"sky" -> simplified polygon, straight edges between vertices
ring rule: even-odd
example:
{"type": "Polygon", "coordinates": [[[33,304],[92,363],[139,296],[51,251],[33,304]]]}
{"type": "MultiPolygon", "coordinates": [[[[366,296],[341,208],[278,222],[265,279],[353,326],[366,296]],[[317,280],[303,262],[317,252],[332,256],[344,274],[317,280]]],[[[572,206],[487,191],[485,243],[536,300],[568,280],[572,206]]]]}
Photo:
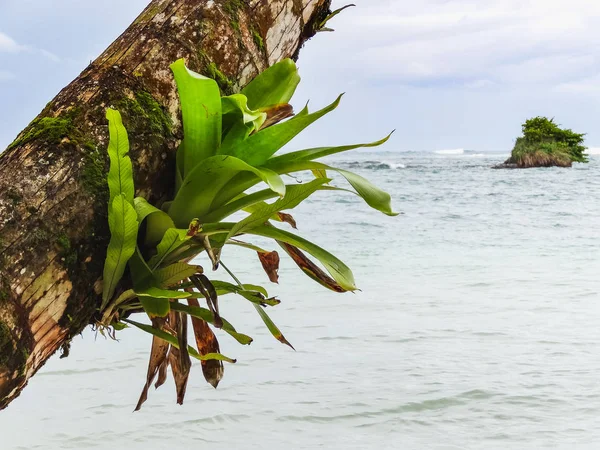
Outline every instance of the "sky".
{"type": "MultiPolygon", "coordinates": [[[[524,120],[539,115],[554,117],[557,122],[578,132],[586,132],[589,147],[600,146],[600,7],[598,0],[422,0],[409,2],[394,0],[355,0],[356,6],[345,11],[330,23],[335,33],[321,33],[307,44],[300,57],[299,65],[303,81],[293,103],[300,107],[309,99],[312,109],[328,104],[341,92],[346,92],[342,105],[292,144],[298,148],[376,140],[395,128],[396,132],[386,149],[392,151],[430,151],[461,148],[473,150],[509,152],[524,120]]],[[[129,25],[147,4],[149,0],[0,0],[0,148],[5,148],[59,91],[73,79],[129,25]]],[[[342,6],[345,2],[334,1],[334,6],[342,6]]]]}

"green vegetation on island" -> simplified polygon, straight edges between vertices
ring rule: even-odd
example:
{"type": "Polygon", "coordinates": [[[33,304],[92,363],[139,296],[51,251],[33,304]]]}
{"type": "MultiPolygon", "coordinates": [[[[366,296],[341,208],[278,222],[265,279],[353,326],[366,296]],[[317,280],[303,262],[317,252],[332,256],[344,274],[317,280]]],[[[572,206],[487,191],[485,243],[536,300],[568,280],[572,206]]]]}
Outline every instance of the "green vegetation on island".
{"type": "Polygon", "coordinates": [[[562,129],[551,119],[544,117],[536,117],[526,121],[522,126],[523,136],[517,139],[510,158],[504,163],[503,167],[516,168],[547,167],[555,166],[560,167],[571,167],[573,162],[588,163],[585,153],[586,148],[583,144],[585,134],[576,133],[569,129],[562,129]]]}

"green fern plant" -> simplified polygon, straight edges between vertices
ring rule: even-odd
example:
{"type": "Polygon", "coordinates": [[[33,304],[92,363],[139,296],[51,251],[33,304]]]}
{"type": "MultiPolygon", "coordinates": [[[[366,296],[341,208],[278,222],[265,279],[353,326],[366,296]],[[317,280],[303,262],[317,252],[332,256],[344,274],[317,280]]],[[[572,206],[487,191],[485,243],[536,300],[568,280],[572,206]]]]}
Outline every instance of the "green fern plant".
{"type": "Polygon", "coordinates": [[[176,154],[175,198],[157,207],[140,197],[135,198],[128,137],[119,112],[110,108],[107,112],[110,134],[108,183],[110,188],[109,221],[111,236],[104,271],[102,313],[99,329],[117,331],[130,324],[154,336],[146,382],[136,410],[146,401],[150,386],[157,377],[157,387],[164,383],[170,365],[177,387],[177,401],[182,404],[191,366],[190,356],[200,360],[206,380],[216,388],[223,375],[223,363],[236,361],[221,354],[214,328],[229,334],[241,344],[248,345],[253,339],[237,331],[219,312],[218,298],[223,295],[237,294],[249,301],[274,337],[286,345],[291,345],[270,318],[266,310],[281,303],[270,296],[264,287],[243,283],[222,262],[228,245],[243,246],[256,252],[271,281],[278,281],[279,253],[257,247],[239,237],[269,237],[286,252],[305,274],[325,287],[337,292],[356,291],[353,274],[345,264],[329,252],[296,234],[274,225],[282,222],[297,228],[293,217],[286,213],[318,191],[343,190],[362,197],[368,205],[393,217],[390,196],[359,175],[316,161],[324,157],[362,147],[376,147],[387,141],[390,136],[373,143],[308,149],[280,155],[276,153],[303,130],[338,106],[341,96],[328,106],[311,114],[306,107],[295,116],[289,103],[300,81],[295,63],[288,59],[273,66],[254,79],[241,93],[222,97],[216,81],[189,70],[182,59],[171,66],[180,95],[184,137],[176,154]],[[207,254],[214,271],[224,270],[231,280],[226,281],[207,276],[202,267],[191,263],[202,252],[207,254]],[[300,172],[313,174],[310,182],[285,184],[283,176],[300,172]],[[335,187],[328,175],[336,171],[349,182],[350,188],[335,187]],[[130,319],[130,313],[145,310],[153,325],[146,325],[130,319]],[[189,320],[192,325],[197,348],[187,345],[189,320]],[[127,272],[129,290],[117,290],[121,280],[127,272]],[[238,222],[227,220],[240,211],[246,215],[238,222]],[[207,307],[199,306],[201,298],[207,307]]]}

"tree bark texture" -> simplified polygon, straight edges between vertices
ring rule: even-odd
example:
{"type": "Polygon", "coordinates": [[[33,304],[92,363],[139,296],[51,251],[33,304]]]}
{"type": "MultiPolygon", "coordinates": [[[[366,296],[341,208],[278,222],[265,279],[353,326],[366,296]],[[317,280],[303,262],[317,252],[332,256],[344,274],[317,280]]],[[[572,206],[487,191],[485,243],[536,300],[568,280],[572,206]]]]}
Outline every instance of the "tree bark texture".
{"type": "Polygon", "coordinates": [[[171,194],[174,180],[174,155],[182,135],[177,92],[169,65],[183,56],[191,69],[215,78],[225,94],[237,91],[268,66],[284,58],[297,55],[304,42],[315,34],[319,25],[329,12],[330,0],[153,0],[129,28],[74,81],[55,97],[41,113],[0,156],[0,409],[6,407],[21,391],[46,360],[94,320],[100,304],[99,287],[108,239],[106,173],[108,132],[104,110],[111,105],[121,111],[129,133],[137,194],[157,203],[171,194]]]}

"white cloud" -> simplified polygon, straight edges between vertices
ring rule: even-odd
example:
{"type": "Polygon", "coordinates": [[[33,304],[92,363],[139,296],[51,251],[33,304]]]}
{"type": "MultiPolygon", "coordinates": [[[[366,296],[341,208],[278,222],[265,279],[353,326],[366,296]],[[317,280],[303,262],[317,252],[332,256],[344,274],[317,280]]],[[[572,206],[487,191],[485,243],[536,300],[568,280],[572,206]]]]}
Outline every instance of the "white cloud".
{"type": "Polygon", "coordinates": [[[427,85],[461,84],[470,88],[496,87],[534,84],[554,87],[567,83],[577,83],[600,73],[600,59],[596,50],[600,45],[600,2],[585,0],[450,0],[422,0],[418,2],[405,2],[377,0],[364,0],[354,9],[341,14],[332,26],[338,30],[335,44],[346,59],[339,62],[340,69],[347,73],[350,66],[355,72],[359,68],[358,76],[366,78],[381,77],[408,84],[427,85]]]}
{"type": "Polygon", "coordinates": [[[0,33],[0,52],[16,53],[21,51],[25,48],[21,46],[15,41],[7,35],[1,32],[0,33]]]}
{"type": "Polygon", "coordinates": [[[59,57],[53,53],[46,50],[41,49],[39,50],[38,50],[43,56],[50,60],[54,62],[59,62],[61,61],[60,57],[59,57]]]}
{"type": "Polygon", "coordinates": [[[61,60],[58,56],[53,53],[43,49],[19,44],[13,39],[9,36],[4,33],[0,32],[0,53],[19,53],[23,52],[39,54],[53,62],[58,62],[61,60]]]}

